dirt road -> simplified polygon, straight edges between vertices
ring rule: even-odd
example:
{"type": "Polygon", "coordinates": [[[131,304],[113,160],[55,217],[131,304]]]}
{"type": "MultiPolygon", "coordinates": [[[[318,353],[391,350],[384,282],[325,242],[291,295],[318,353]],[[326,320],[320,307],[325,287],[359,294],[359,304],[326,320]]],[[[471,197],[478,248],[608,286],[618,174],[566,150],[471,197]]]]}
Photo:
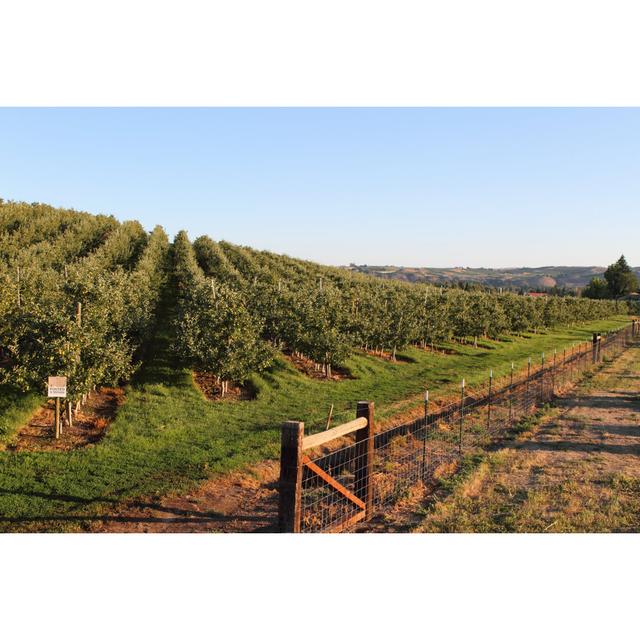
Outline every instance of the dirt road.
{"type": "Polygon", "coordinates": [[[417,519],[414,511],[410,530],[427,532],[640,532],[640,347],[630,349],[618,359],[590,377],[568,396],[557,401],[557,405],[529,431],[499,450],[482,456],[477,468],[447,496],[432,502],[417,519]]]}

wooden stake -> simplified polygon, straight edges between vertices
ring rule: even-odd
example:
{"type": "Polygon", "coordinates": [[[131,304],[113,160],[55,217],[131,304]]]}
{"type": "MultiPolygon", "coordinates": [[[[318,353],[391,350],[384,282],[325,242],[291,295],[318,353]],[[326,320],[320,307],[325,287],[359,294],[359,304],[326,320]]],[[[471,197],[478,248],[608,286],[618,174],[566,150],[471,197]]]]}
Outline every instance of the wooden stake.
{"type": "Polygon", "coordinates": [[[69,429],[70,427],[71,429],[73,425],[72,410],[72,402],[69,400],[67,400],[66,405],[67,421],[69,429]]]}
{"type": "Polygon", "coordinates": [[[333,414],[334,406],[335,405],[331,404],[329,413],[326,425],[326,430],[328,430],[330,426],[332,420],[333,414]]]}
{"type": "Polygon", "coordinates": [[[55,438],[58,439],[60,438],[61,429],[60,428],[60,398],[55,398],[55,438]]]}

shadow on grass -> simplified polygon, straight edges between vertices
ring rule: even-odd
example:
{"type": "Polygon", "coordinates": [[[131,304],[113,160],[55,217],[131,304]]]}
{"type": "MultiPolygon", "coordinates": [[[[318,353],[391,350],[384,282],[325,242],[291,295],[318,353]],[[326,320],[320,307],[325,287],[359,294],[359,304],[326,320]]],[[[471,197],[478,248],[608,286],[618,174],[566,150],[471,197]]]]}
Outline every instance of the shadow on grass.
{"type": "Polygon", "coordinates": [[[518,447],[507,445],[504,448],[518,448],[519,450],[553,452],[567,452],[565,451],[596,453],[608,453],[620,455],[636,455],[640,454],[640,445],[619,445],[599,443],[582,443],[564,440],[559,441],[541,442],[527,442],[518,447]]]}
{"type": "Polygon", "coordinates": [[[596,409],[619,409],[623,410],[628,409],[628,405],[637,402],[638,397],[636,392],[625,397],[621,395],[611,396],[598,396],[576,397],[564,399],[558,404],[564,408],[573,408],[578,407],[596,409]]]}
{"type": "Polygon", "coordinates": [[[28,516],[14,517],[0,516],[0,523],[23,524],[30,524],[39,523],[43,525],[56,522],[83,523],[97,522],[108,523],[188,524],[210,524],[230,522],[263,524],[255,527],[254,532],[276,531],[275,517],[271,518],[267,516],[236,513],[229,515],[214,511],[201,511],[167,506],[155,501],[131,500],[124,503],[116,499],[106,498],[86,498],[65,494],[30,491],[10,491],[0,489],[0,495],[14,496],[18,495],[49,500],[53,502],[67,502],[81,507],[99,504],[119,506],[124,506],[128,509],[148,509],[168,514],[167,516],[137,515],[76,515],[28,516]]]}

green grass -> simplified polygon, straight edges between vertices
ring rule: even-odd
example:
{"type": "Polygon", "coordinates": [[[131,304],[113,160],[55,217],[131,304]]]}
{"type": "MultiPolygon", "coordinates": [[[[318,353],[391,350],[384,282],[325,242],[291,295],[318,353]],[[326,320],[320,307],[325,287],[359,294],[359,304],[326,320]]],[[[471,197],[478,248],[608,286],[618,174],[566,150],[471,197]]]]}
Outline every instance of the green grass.
{"type": "MultiPolygon", "coordinates": [[[[354,379],[337,382],[308,379],[281,358],[268,372],[251,380],[258,390],[257,400],[208,403],[193,383],[191,373],[171,359],[167,326],[161,326],[145,365],[127,391],[127,399],[101,443],[71,452],[0,452],[0,530],[67,530],[80,528],[125,499],[142,496],[155,497],[170,491],[184,490],[215,472],[224,472],[278,454],[279,428],[285,419],[300,419],[311,425],[322,420],[332,402],[338,409],[336,423],[346,416],[342,407],[358,400],[375,400],[378,416],[384,417],[418,406],[423,389],[430,388],[433,399],[454,389],[464,376],[470,385],[485,380],[491,367],[496,375],[507,375],[512,360],[524,367],[527,357],[589,339],[593,331],[608,331],[622,326],[628,318],[622,317],[534,336],[484,343],[482,348],[454,346],[455,354],[444,356],[410,348],[401,354],[411,361],[394,364],[369,355],[356,354],[347,362],[354,379]]],[[[0,425],[5,425],[7,435],[14,431],[38,403],[34,396],[20,397],[5,395],[0,401],[0,425]]]]}
{"type": "Polygon", "coordinates": [[[42,403],[42,398],[34,393],[24,394],[8,386],[0,385],[0,443],[8,442],[14,435],[17,430],[42,403]]]}

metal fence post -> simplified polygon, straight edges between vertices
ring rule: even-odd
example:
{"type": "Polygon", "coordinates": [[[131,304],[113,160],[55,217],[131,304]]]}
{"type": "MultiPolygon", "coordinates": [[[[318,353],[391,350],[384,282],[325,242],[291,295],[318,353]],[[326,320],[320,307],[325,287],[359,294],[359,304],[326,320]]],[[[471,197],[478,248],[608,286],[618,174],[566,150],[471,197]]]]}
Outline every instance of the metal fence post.
{"type": "Polygon", "coordinates": [[[597,350],[597,362],[600,363],[602,359],[601,348],[602,350],[602,337],[600,333],[598,333],[597,350]]]}
{"type": "Polygon", "coordinates": [[[569,358],[570,381],[573,382],[574,375],[575,369],[575,344],[572,346],[569,358]]]}
{"type": "Polygon", "coordinates": [[[555,397],[556,375],[556,371],[557,361],[556,363],[557,355],[557,349],[554,349],[553,359],[552,374],[552,384],[551,397],[555,397]]]}
{"type": "Polygon", "coordinates": [[[279,495],[279,528],[281,532],[299,533],[301,529],[302,462],[302,442],[304,435],[304,422],[288,421],[283,425],[281,433],[281,449],[279,495]]]}
{"type": "Polygon", "coordinates": [[[526,392],[525,410],[528,414],[530,406],[530,392],[529,394],[530,388],[531,366],[531,356],[528,359],[527,371],[526,392]]]}
{"type": "Polygon", "coordinates": [[[373,471],[375,443],[374,410],[374,402],[357,402],[356,418],[364,417],[367,421],[367,427],[356,431],[355,448],[354,494],[364,502],[366,507],[365,519],[370,519],[373,513],[373,471]]]}
{"type": "Polygon", "coordinates": [[[460,419],[459,426],[459,455],[461,458],[462,454],[463,429],[464,423],[464,414],[465,392],[465,381],[463,377],[461,387],[460,419]]]}
{"type": "Polygon", "coordinates": [[[511,364],[510,379],[509,405],[509,423],[510,429],[513,425],[513,396],[514,390],[513,386],[514,366],[513,360],[511,364]]]}
{"type": "Polygon", "coordinates": [[[494,370],[490,369],[489,379],[488,398],[487,421],[487,431],[490,431],[491,417],[491,413],[492,391],[493,375],[493,371],[494,370]]]}
{"type": "Polygon", "coordinates": [[[427,474],[427,449],[426,445],[428,433],[429,400],[429,391],[427,389],[424,396],[424,428],[423,439],[422,462],[422,479],[424,480],[427,474]]]}
{"type": "Polygon", "coordinates": [[[540,404],[544,403],[545,397],[544,389],[545,373],[544,367],[545,361],[545,355],[542,351],[541,358],[541,366],[540,383],[539,387],[540,391],[540,395],[539,402],[540,404]]]}

